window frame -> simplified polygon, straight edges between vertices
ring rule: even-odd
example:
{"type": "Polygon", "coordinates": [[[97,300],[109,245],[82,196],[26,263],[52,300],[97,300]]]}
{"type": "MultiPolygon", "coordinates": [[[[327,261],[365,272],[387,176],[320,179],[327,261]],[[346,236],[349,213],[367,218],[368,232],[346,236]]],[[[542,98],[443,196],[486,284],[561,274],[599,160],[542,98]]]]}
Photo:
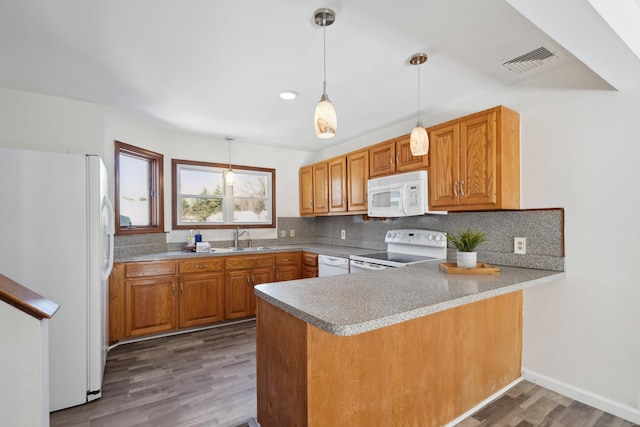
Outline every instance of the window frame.
{"type": "MultiPolygon", "coordinates": [[[[172,229],[177,230],[200,229],[234,229],[239,227],[244,229],[251,228],[276,228],[276,170],[271,168],[265,168],[224,163],[218,163],[176,159],[172,159],[172,229]],[[188,165],[201,167],[216,168],[227,170],[230,168],[236,173],[243,170],[267,173],[271,174],[271,223],[224,223],[208,224],[196,223],[183,225],[178,223],[178,167],[181,165],[188,165]]],[[[225,190],[223,198],[223,206],[225,201],[234,196],[227,194],[227,186],[225,186],[225,190]]]]}
{"type": "Polygon", "coordinates": [[[115,161],[114,165],[115,173],[115,198],[114,209],[115,235],[121,235],[141,234],[156,233],[164,233],[164,176],[163,172],[164,160],[163,154],[155,152],[116,140],[114,141],[115,151],[115,161]],[[146,226],[141,226],[135,225],[131,227],[123,227],[120,223],[120,156],[122,153],[141,160],[148,161],[150,166],[149,175],[149,187],[150,191],[149,198],[149,211],[150,225],[146,226]]]}

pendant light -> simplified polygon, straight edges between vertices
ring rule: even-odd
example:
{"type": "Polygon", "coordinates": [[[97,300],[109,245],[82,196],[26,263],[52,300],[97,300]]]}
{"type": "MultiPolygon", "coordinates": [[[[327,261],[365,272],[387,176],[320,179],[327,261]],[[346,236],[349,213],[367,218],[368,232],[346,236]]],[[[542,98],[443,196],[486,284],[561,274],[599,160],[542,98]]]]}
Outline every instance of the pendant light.
{"type": "Polygon", "coordinates": [[[410,138],[410,148],[412,155],[419,156],[427,154],[429,149],[429,140],[428,135],[420,120],[420,111],[421,107],[420,102],[420,65],[427,61],[427,54],[423,53],[416,53],[410,57],[409,62],[412,65],[416,65],[418,72],[418,106],[416,127],[412,130],[410,138]]]}
{"type": "Polygon", "coordinates": [[[226,136],[225,138],[227,141],[229,157],[229,168],[224,175],[225,183],[227,186],[232,185],[234,185],[235,181],[235,175],[232,169],[231,168],[231,143],[234,139],[234,138],[230,136],[226,136]]]}
{"type": "Polygon", "coordinates": [[[319,102],[316,107],[314,121],[316,135],[320,138],[326,139],[335,137],[337,128],[337,116],[334,108],[326,93],[326,27],[334,23],[335,19],[335,14],[333,10],[326,8],[322,8],[314,11],[314,20],[315,24],[323,28],[323,59],[324,69],[323,92],[319,102]]]}

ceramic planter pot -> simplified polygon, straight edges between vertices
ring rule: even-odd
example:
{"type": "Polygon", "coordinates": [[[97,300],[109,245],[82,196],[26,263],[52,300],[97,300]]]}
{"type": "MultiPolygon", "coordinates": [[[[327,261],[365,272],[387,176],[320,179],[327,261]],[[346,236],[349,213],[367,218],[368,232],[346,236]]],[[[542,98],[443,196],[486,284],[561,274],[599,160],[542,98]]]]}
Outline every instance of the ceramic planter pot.
{"type": "Polygon", "coordinates": [[[476,268],[477,264],[477,252],[465,252],[457,251],[457,267],[462,268],[476,268]]]}

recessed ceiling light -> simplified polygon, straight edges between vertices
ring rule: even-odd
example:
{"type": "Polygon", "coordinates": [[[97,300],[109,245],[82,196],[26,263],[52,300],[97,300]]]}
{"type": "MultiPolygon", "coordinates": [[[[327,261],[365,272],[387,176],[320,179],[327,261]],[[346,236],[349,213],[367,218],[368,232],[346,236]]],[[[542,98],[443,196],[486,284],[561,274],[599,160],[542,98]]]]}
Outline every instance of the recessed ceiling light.
{"type": "Polygon", "coordinates": [[[284,100],[293,100],[297,98],[298,95],[299,94],[293,91],[284,91],[280,93],[280,98],[284,100]]]}

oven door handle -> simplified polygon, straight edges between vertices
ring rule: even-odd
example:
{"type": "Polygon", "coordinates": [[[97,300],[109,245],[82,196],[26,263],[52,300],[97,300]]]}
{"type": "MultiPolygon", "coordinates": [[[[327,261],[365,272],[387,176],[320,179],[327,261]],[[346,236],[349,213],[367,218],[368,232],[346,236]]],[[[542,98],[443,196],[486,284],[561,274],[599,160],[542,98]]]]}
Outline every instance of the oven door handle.
{"type": "Polygon", "coordinates": [[[358,268],[365,270],[372,271],[376,271],[388,269],[393,267],[383,266],[385,265],[374,264],[362,261],[356,261],[352,261],[352,263],[358,268]]]}

